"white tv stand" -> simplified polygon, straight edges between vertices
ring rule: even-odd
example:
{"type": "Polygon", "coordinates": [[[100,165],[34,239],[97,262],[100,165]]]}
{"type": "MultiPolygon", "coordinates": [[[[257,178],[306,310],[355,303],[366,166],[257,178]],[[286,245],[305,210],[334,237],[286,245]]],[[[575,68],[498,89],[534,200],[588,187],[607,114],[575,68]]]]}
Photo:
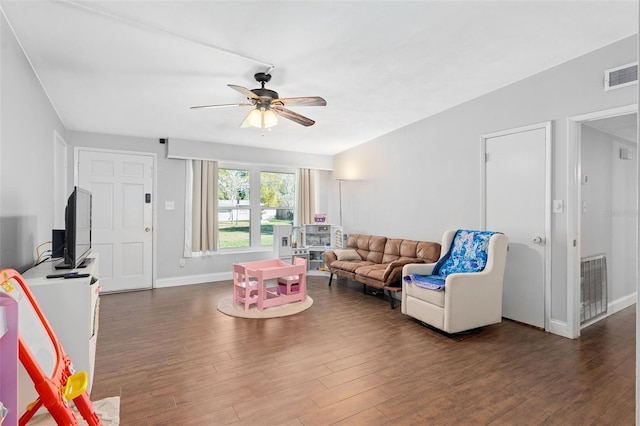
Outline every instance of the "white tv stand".
{"type": "MultiPolygon", "coordinates": [[[[54,269],[56,260],[43,263],[26,271],[22,275],[55,334],[74,366],[76,371],[87,371],[89,378],[87,393],[91,390],[94,374],[95,354],[99,321],[99,294],[101,287],[99,283],[99,265],[96,253],[89,255],[93,260],[84,268],[66,270],[54,269]],[[60,278],[46,278],[47,275],[64,273],[74,272],[90,275],[86,277],[68,279],[60,278]]],[[[19,406],[23,408],[37,397],[33,388],[33,384],[21,366],[20,377],[19,406]]]]}

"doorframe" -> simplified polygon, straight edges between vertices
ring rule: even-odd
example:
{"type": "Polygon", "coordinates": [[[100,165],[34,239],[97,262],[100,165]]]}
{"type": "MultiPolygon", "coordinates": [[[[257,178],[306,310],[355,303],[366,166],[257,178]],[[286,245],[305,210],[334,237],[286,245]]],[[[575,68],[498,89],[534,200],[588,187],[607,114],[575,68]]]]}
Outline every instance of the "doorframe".
{"type": "Polygon", "coordinates": [[[544,325],[545,331],[549,331],[551,307],[551,270],[552,248],[551,210],[552,170],[552,135],[553,125],[552,120],[491,133],[482,135],[481,138],[481,204],[480,202],[481,210],[480,214],[482,230],[486,228],[486,141],[492,138],[539,129],[545,129],[545,231],[545,238],[544,281],[543,285],[544,297],[544,325]]]}
{"type": "Polygon", "coordinates": [[[581,124],[586,122],[629,114],[638,113],[638,104],[631,104],[625,106],[578,115],[567,118],[567,221],[567,321],[569,337],[574,339],[580,337],[580,278],[581,216],[579,207],[582,201],[581,196],[581,124]]]}
{"type": "Polygon", "coordinates": [[[157,225],[157,165],[157,154],[148,152],[107,149],[82,146],[74,146],[73,169],[74,185],[78,185],[79,161],[79,152],[83,151],[127,155],[138,155],[152,158],[152,188],[153,194],[151,198],[152,212],[152,248],[151,289],[155,289],[155,280],[157,276],[157,235],[156,231],[157,225]]]}

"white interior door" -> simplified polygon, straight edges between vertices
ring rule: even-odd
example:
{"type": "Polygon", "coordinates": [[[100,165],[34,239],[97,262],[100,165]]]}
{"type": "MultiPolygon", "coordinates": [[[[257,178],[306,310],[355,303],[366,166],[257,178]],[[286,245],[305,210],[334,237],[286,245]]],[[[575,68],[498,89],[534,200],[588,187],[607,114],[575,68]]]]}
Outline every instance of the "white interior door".
{"type": "Polygon", "coordinates": [[[509,247],[504,281],[503,298],[503,317],[545,329],[545,301],[548,224],[548,155],[550,132],[550,124],[545,126],[529,127],[483,138],[485,149],[485,225],[487,230],[493,230],[505,233],[509,239],[509,247]]]}
{"type": "Polygon", "coordinates": [[[100,278],[103,291],[110,292],[152,288],[152,219],[153,157],[148,155],[129,154],[79,149],[77,159],[78,185],[92,192],[93,196],[92,215],[92,251],[98,252],[100,265],[100,278]]]}

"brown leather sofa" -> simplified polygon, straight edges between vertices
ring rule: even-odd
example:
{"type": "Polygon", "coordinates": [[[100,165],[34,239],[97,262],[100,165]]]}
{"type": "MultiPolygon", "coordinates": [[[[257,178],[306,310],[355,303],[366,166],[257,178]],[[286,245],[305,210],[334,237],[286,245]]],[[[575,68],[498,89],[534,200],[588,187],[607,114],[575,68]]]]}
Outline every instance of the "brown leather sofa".
{"type": "Polygon", "coordinates": [[[440,258],[441,243],[434,242],[394,239],[381,236],[358,234],[349,234],[347,240],[347,248],[342,250],[328,250],[324,252],[323,259],[331,274],[329,282],[330,287],[334,275],[362,283],[365,294],[368,286],[383,290],[388,293],[392,310],[395,306],[392,293],[402,292],[402,269],[404,265],[414,263],[434,263],[440,258]]]}

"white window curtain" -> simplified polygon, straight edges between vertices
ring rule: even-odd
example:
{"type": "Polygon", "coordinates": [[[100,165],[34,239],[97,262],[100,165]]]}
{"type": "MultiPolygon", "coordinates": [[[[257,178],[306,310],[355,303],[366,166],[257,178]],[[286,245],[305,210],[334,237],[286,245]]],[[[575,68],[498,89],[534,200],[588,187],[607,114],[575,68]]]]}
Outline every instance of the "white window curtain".
{"type": "Polygon", "coordinates": [[[185,215],[185,238],[184,257],[193,257],[211,255],[216,251],[217,245],[218,210],[218,165],[216,161],[192,160],[187,163],[185,215]]]}
{"type": "Polygon", "coordinates": [[[315,189],[317,177],[317,170],[307,169],[299,169],[299,195],[298,199],[297,214],[299,225],[313,223],[313,218],[315,211],[315,189]]]}

